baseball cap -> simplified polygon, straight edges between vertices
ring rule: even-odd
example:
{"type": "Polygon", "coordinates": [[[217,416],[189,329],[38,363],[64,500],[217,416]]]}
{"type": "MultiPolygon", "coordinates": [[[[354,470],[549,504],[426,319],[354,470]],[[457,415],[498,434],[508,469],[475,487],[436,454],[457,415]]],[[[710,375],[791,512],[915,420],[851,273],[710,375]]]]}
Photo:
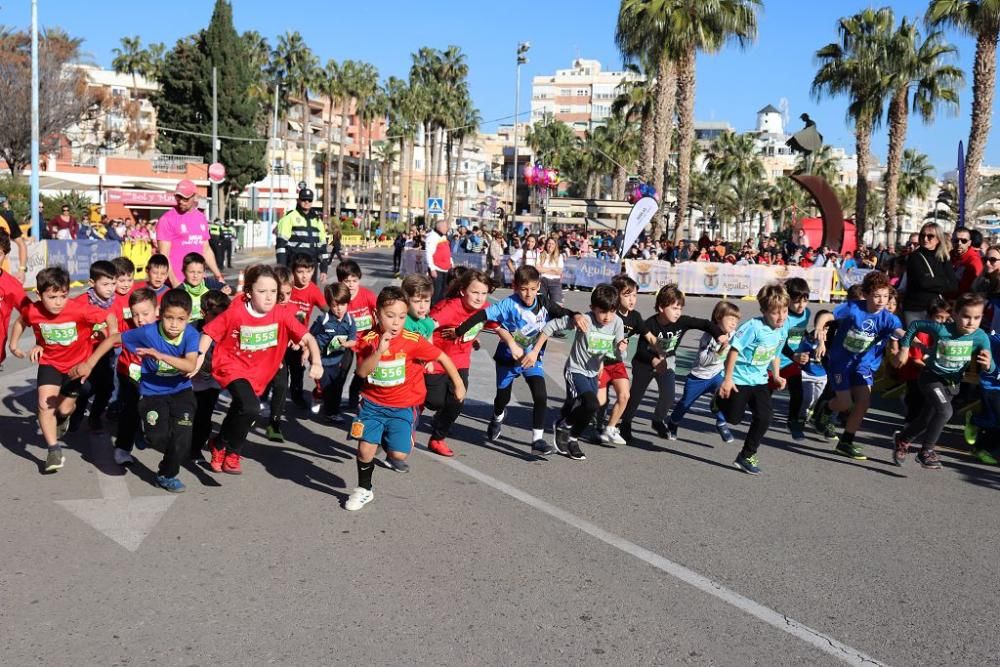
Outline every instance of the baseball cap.
{"type": "Polygon", "coordinates": [[[180,181],[177,185],[175,191],[175,195],[186,199],[193,197],[198,193],[195,184],[190,180],[186,179],[180,181]]]}

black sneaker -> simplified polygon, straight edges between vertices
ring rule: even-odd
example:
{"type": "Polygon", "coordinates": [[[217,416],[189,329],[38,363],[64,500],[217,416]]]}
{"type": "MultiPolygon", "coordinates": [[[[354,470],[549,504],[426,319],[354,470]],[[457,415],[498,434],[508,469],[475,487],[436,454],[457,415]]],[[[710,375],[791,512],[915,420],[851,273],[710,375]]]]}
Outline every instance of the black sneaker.
{"type": "Polygon", "coordinates": [[[544,457],[550,456],[557,453],[556,447],[542,439],[537,439],[532,444],[532,453],[537,456],[544,457]]]}
{"type": "Polygon", "coordinates": [[[634,444],[634,437],[631,429],[631,425],[621,422],[618,428],[619,435],[625,440],[627,446],[630,446],[634,444]]]}
{"type": "Polygon", "coordinates": [[[309,406],[302,394],[302,392],[292,392],[290,397],[292,402],[297,408],[304,409],[308,409],[309,406]]]}
{"type": "Polygon", "coordinates": [[[570,441],[571,435],[571,431],[569,426],[564,419],[559,418],[553,426],[554,440],[555,451],[560,454],[565,455],[569,453],[567,446],[570,441]]]}
{"type": "Polygon", "coordinates": [[[921,449],[915,457],[918,463],[925,469],[940,470],[942,466],[935,450],[931,449],[921,449]]]}
{"type": "Polygon", "coordinates": [[[47,473],[51,473],[55,472],[63,467],[65,462],[65,457],[61,446],[57,446],[48,449],[44,470],[47,473]]]}
{"type": "Polygon", "coordinates": [[[490,421],[487,428],[487,440],[492,442],[498,438],[501,432],[502,426],[502,422],[505,416],[505,412],[497,416],[493,416],[490,421]]]}
{"type": "Polygon", "coordinates": [[[723,422],[716,422],[716,429],[724,443],[729,444],[734,442],[734,437],[727,423],[723,422]]]}
{"type": "Polygon", "coordinates": [[[668,421],[666,424],[667,436],[668,440],[672,441],[676,441],[678,437],[678,425],[668,421]]]}
{"type": "Polygon", "coordinates": [[[805,439],[804,426],[803,422],[797,420],[789,419],[787,425],[793,440],[800,441],[805,439]]]}
{"type": "Polygon", "coordinates": [[[867,456],[863,452],[863,447],[852,442],[848,444],[838,439],[838,443],[834,451],[853,460],[867,460],[867,456]]]}
{"type": "Polygon", "coordinates": [[[653,419],[651,423],[654,430],[659,437],[669,439],[669,432],[666,425],[663,422],[656,419],[653,419]]]}
{"type": "Polygon", "coordinates": [[[570,439],[568,443],[569,459],[580,461],[587,460],[579,445],[579,441],[576,439],[570,439]]]}
{"type": "Polygon", "coordinates": [[[758,475],[762,472],[756,455],[752,455],[748,457],[738,456],[734,463],[737,468],[746,473],[752,475],[758,475]]]}

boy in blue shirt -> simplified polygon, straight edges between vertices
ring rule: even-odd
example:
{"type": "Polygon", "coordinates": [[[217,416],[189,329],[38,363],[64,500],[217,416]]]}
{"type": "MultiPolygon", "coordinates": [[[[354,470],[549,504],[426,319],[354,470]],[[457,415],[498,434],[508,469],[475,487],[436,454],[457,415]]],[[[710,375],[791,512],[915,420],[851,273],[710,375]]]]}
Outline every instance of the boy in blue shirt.
{"type": "Polygon", "coordinates": [[[347,311],[351,298],[350,289],[343,283],[328,284],[323,292],[329,310],[314,321],[309,329],[316,341],[321,353],[321,361],[324,373],[319,383],[319,387],[323,400],[324,411],[330,422],[338,424],[345,421],[339,412],[340,398],[342,391],[342,382],[338,383],[345,350],[354,349],[357,337],[357,330],[354,320],[347,311]]]}
{"type": "Polygon", "coordinates": [[[523,377],[530,390],[533,402],[532,452],[543,457],[556,453],[555,447],[543,439],[547,402],[547,393],[543,363],[544,345],[530,365],[522,363],[532,350],[547,321],[568,315],[572,316],[578,328],[584,332],[589,328],[585,317],[549,302],[544,295],[539,295],[540,275],[533,266],[523,265],[514,272],[512,295],[476,313],[455,329],[455,337],[460,339],[474,327],[487,321],[499,324],[496,332],[501,340],[495,352],[497,390],[492,417],[487,428],[487,440],[494,441],[499,436],[506,413],[505,409],[511,399],[513,382],[517,377],[523,377]]]}
{"type": "Polygon", "coordinates": [[[887,275],[880,271],[872,271],[866,275],[862,283],[863,302],[850,300],[840,305],[833,311],[838,330],[829,347],[829,382],[834,392],[834,399],[820,403],[815,412],[813,422],[818,431],[829,437],[836,433],[831,421],[831,414],[851,410],[834,451],[855,460],[867,460],[862,447],[853,441],[870,405],[873,378],[881,363],[886,342],[893,344],[903,335],[902,324],[897,316],[886,310],[892,289],[887,275]]]}
{"type": "Polygon", "coordinates": [[[946,324],[930,321],[915,321],[911,323],[902,339],[896,361],[897,367],[905,364],[908,358],[910,345],[917,332],[930,333],[936,343],[927,358],[925,367],[918,379],[918,386],[924,398],[924,407],[917,417],[895,435],[894,463],[901,466],[908,452],[909,443],[914,442],[923,445],[915,459],[926,469],[941,469],[935,448],[939,437],[953,413],[952,401],[957,394],[967,367],[972,362],[988,373],[995,368],[990,351],[990,339],[980,326],[986,301],[982,295],[975,293],[964,293],[956,300],[952,321],[946,324]]]}
{"type": "Polygon", "coordinates": [[[770,368],[777,390],[785,387],[785,380],[780,374],[780,362],[778,352],[785,346],[788,332],[788,312],[789,296],[782,285],[774,284],[764,286],[757,295],[761,316],[747,321],[740,325],[730,340],[730,349],[726,359],[724,379],[720,388],[718,405],[729,425],[739,425],[748,406],[751,412],[751,420],[744,444],[733,464],[747,474],[758,475],[761,471],[756,453],[772,417],[771,394],[768,384],[768,372],[770,368]]]}
{"type": "MultiPolygon", "coordinates": [[[[822,309],[816,315],[814,330],[805,334],[795,351],[795,362],[801,369],[802,400],[796,418],[800,425],[805,424],[828,383],[828,374],[822,362],[825,351],[826,327],[833,319],[832,312],[822,309]]],[[[793,433],[793,438],[797,440],[805,439],[804,432],[793,433]]]]}
{"type": "Polygon", "coordinates": [[[971,430],[973,437],[968,438],[973,441],[972,455],[985,465],[998,466],[995,449],[996,443],[1000,441],[1000,366],[996,363],[1000,350],[1000,333],[995,332],[989,335],[993,368],[980,373],[981,402],[983,407],[982,414],[974,416],[969,411],[967,421],[967,432],[971,430]]]}
{"type": "Polygon", "coordinates": [[[811,316],[811,312],[807,306],[810,293],[809,284],[802,278],[794,277],[785,281],[784,286],[789,295],[788,338],[781,351],[780,362],[780,375],[785,379],[789,398],[786,424],[795,441],[804,438],[804,422],[800,416],[803,399],[803,382],[800,365],[794,362],[793,358],[807,331],[811,316]]]}

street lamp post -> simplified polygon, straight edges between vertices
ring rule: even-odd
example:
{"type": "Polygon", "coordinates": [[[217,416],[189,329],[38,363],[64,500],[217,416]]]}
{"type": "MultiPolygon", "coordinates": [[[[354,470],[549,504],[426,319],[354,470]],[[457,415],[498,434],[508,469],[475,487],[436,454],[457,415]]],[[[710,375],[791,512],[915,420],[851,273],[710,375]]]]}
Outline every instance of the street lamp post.
{"type": "Polygon", "coordinates": [[[31,5],[31,131],[30,154],[31,163],[30,182],[30,191],[31,207],[30,212],[32,223],[32,235],[34,239],[41,239],[41,223],[38,212],[40,197],[39,172],[40,167],[39,144],[40,140],[39,99],[39,61],[37,0],[32,0],[31,5]]]}
{"type": "Polygon", "coordinates": [[[514,125],[513,143],[514,141],[513,162],[512,202],[511,217],[511,227],[513,229],[516,221],[517,205],[518,157],[519,157],[518,136],[519,103],[520,95],[520,69],[522,64],[526,64],[528,61],[526,54],[530,48],[530,42],[520,42],[517,47],[516,72],[515,106],[514,125]]]}

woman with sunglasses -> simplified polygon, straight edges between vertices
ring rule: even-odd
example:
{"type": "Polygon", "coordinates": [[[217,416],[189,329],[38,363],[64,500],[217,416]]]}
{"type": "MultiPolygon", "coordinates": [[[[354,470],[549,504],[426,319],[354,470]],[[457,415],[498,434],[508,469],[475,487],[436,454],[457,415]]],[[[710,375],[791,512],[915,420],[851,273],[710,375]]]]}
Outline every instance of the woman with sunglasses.
{"type": "Polygon", "coordinates": [[[995,295],[1000,296],[1000,245],[995,245],[988,248],[983,263],[983,267],[981,272],[972,285],[971,290],[977,292],[981,293],[989,297],[995,295]]]}
{"type": "Polygon", "coordinates": [[[902,302],[906,323],[924,319],[928,305],[935,299],[954,293],[958,288],[958,280],[952,267],[950,255],[951,245],[939,224],[931,222],[923,225],[919,235],[920,246],[908,256],[905,276],[902,284],[905,294],[902,302]]]}

